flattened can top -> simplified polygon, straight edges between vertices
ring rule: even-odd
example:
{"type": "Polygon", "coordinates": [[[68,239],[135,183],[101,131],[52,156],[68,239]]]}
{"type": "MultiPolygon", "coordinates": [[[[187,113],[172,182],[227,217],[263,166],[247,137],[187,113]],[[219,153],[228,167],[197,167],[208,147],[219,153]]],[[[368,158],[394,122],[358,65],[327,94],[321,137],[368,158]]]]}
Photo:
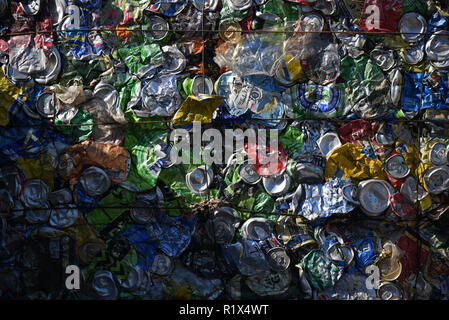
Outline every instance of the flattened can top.
{"type": "Polygon", "coordinates": [[[384,165],[385,172],[394,178],[399,179],[405,178],[410,172],[410,170],[407,165],[403,156],[399,154],[396,154],[386,159],[384,165]]]}
{"type": "Polygon", "coordinates": [[[278,272],[287,270],[290,265],[290,258],[287,253],[285,249],[286,248],[279,247],[276,247],[269,249],[267,253],[266,254],[266,260],[268,264],[274,271],[278,271],[278,272]]]}
{"type": "Polygon", "coordinates": [[[25,182],[22,193],[20,196],[20,199],[25,206],[29,208],[41,208],[46,206],[48,200],[48,196],[49,190],[47,184],[43,181],[39,179],[32,179],[25,182]]]}
{"type": "Polygon", "coordinates": [[[382,214],[389,206],[390,189],[388,187],[386,181],[372,179],[363,181],[359,185],[360,188],[359,197],[360,204],[365,213],[372,216],[376,216],[382,214]]]}
{"type": "Polygon", "coordinates": [[[438,166],[445,165],[447,162],[447,151],[446,146],[444,143],[438,142],[434,144],[433,145],[429,154],[429,160],[433,165],[438,166]]]}
{"type": "Polygon", "coordinates": [[[38,98],[36,102],[36,110],[42,118],[46,119],[51,118],[53,118],[55,114],[55,109],[53,99],[53,95],[51,91],[44,91],[38,98]]]}
{"type": "Polygon", "coordinates": [[[425,51],[430,60],[437,61],[445,61],[449,59],[449,31],[445,30],[439,30],[432,35],[427,42],[425,47],[425,51]]]}
{"type": "Polygon", "coordinates": [[[187,185],[191,192],[198,194],[203,194],[207,191],[213,180],[213,171],[208,167],[204,165],[196,168],[191,172],[186,175],[186,181],[187,185]]]}
{"type": "Polygon", "coordinates": [[[403,15],[399,21],[398,28],[401,34],[402,39],[407,42],[411,43],[415,43],[420,41],[424,37],[427,30],[427,23],[424,17],[419,14],[415,12],[411,12],[403,15]]]}
{"type": "Polygon", "coordinates": [[[372,49],[370,56],[373,61],[384,71],[387,71],[393,68],[397,63],[395,52],[392,50],[388,50],[374,49],[373,51],[372,49]]]}
{"type": "Polygon", "coordinates": [[[242,237],[255,241],[260,241],[270,237],[274,229],[274,224],[271,220],[264,218],[258,217],[254,217],[256,218],[251,218],[245,221],[241,228],[242,237]]]}
{"type": "Polygon", "coordinates": [[[212,95],[214,86],[212,80],[208,77],[207,77],[203,75],[201,76],[195,76],[192,83],[191,88],[191,93],[196,96],[200,94],[212,95]]]}
{"type": "Polygon", "coordinates": [[[291,181],[290,176],[285,171],[283,174],[267,176],[268,177],[263,177],[262,182],[263,180],[263,185],[267,193],[273,196],[280,196],[286,193],[290,187],[291,181]]]}
{"type": "Polygon", "coordinates": [[[260,181],[262,177],[258,174],[253,165],[249,163],[244,163],[240,165],[238,169],[238,173],[242,180],[246,183],[251,185],[256,184],[260,181]]]}
{"type": "Polygon", "coordinates": [[[380,285],[377,293],[379,298],[383,300],[402,300],[403,298],[403,291],[401,287],[395,283],[389,282],[385,282],[380,285]]]}
{"type": "Polygon", "coordinates": [[[174,262],[167,255],[163,254],[157,254],[154,258],[154,259],[150,268],[150,272],[157,275],[166,276],[172,273],[174,269],[174,262]]]}
{"type": "Polygon", "coordinates": [[[424,58],[424,46],[422,45],[416,45],[409,49],[404,49],[401,51],[401,55],[406,63],[410,65],[415,65],[421,62],[424,58]]]}
{"type": "Polygon", "coordinates": [[[163,40],[168,34],[169,32],[169,26],[170,28],[168,21],[161,17],[156,15],[151,15],[149,18],[151,25],[151,31],[150,31],[154,39],[154,40],[159,41],[163,40]]]}
{"type": "Polygon", "coordinates": [[[307,13],[300,17],[299,23],[299,27],[301,31],[323,31],[324,27],[324,20],[323,16],[315,12],[311,12],[313,13],[307,13]]]}
{"type": "Polygon", "coordinates": [[[342,145],[340,141],[340,139],[337,133],[332,132],[328,132],[320,138],[317,142],[317,143],[322,154],[326,157],[330,155],[332,151],[338,148],[342,145]]]}
{"type": "Polygon", "coordinates": [[[425,173],[424,178],[425,186],[429,193],[437,194],[443,191],[449,187],[449,168],[446,166],[437,166],[439,167],[434,167],[430,169],[425,173]]]}
{"type": "Polygon", "coordinates": [[[177,74],[181,72],[185,69],[186,65],[187,62],[185,57],[180,50],[173,46],[165,46],[161,48],[165,59],[164,67],[164,71],[165,71],[172,74],[177,74]]]}
{"type": "Polygon", "coordinates": [[[109,177],[104,170],[98,167],[93,166],[83,171],[80,181],[82,188],[86,191],[89,196],[98,196],[103,194],[111,187],[111,182],[109,177]]]}

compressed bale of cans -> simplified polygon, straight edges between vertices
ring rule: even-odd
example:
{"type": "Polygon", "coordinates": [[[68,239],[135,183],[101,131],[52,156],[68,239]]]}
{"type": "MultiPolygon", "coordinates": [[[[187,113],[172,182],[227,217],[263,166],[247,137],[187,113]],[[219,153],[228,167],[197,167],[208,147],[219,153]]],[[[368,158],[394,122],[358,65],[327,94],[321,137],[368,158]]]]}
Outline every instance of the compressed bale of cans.
{"type": "Polygon", "coordinates": [[[0,299],[185,300],[307,299],[350,300],[443,300],[449,299],[449,107],[448,84],[449,56],[449,0],[354,1],[350,0],[151,0],[134,1],[108,0],[0,0],[0,299]],[[73,267],[79,271],[79,288],[66,279],[73,267]]]}

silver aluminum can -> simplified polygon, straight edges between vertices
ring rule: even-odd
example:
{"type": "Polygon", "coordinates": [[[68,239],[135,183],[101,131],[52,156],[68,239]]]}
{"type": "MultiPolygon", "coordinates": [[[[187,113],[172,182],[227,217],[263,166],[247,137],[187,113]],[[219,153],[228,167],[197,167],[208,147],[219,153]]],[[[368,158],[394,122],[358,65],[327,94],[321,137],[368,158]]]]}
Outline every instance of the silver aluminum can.
{"type": "Polygon", "coordinates": [[[429,160],[433,165],[438,166],[445,165],[447,162],[447,152],[446,145],[442,143],[438,142],[433,145],[429,154],[429,160]]]}
{"type": "Polygon", "coordinates": [[[165,72],[172,74],[176,74],[180,73],[185,69],[187,61],[185,57],[180,50],[173,46],[165,46],[161,48],[165,60],[164,65],[163,67],[165,72]]]}
{"type": "Polygon", "coordinates": [[[411,12],[403,15],[399,21],[398,26],[399,31],[403,40],[409,43],[416,43],[423,39],[427,30],[427,23],[424,17],[419,14],[415,12],[411,12]]]}
{"type": "Polygon", "coordinates": [[[108,191],[111,185],[111,182],[109,177],[103,169],[93,166],[83,171],[80,181],[81,186],[86,192],[90,196],[99,196],[103,194],[108,191]]]}
{"type": "Polygon", "coordinates": [[[193,0],[192,2],[196,9],[200,11],[202,11],[204,6],[204,10],[207,11],[215,11],[217,8],[219,1],[217,0],[193,0]]]}
{"type": "Polygon", "coordinates": [[[358,195],[359,190],[354,184],[350,183],[347,184],[342,187],[343,198],[346,199],[348,201],[357,205],[360,205],[359,198],[359,193],[358,195]]]}
{"type": "Polygon", "coordinates": [[[214,86],[212,81],[209,77],[198,75],[193,78],[193,81],[191,85],[191,93],[196,96],[200,95],[198,94],[212,95],[214,86]]]}
{"type": "Polygon", "coordinates": [[[261,241],[271,236],[273,232],[274,228],[274,223],[270,220],[265,218],[259,217],[255,217],[249,219],[245,221],[241,227],[241,231],[242,237],[250,240],[257,241],[261,241]]]}
{"type": "Polygon", "coordinates": [[[174,261],[168,256],[164,254],[160,253],[155,256],[151,266],[150,267],[150,273],[155,274],[161,276],[166,276],[170,275],[173,271],[175,267],[174,261]]]}
{"type": "Polygon", "coordinates": [[[62,67],[62,62],[61,57],[59,52],[56,48],[56,46],[53,46],[51,52],[50,56],[47,61],[44,72],[41,72],[34,76],[34,80],[39,84],[40,84],[44,85],[49,83],[56,79],[60,72],[62,67]]]}
{"type": "Polygon", "coordinates": [[[325,157],[329,156],[332,152],[334,150],[340,147],[341,145],[340,139],[337,133],[332,132],[328,132],[320,138],[318,139],[317,143],[319,148],[321,152],[325,157]]]}
{"type": "Polygon", "coordinates": [[[445,30],[441,30],[435,32],[429,39],[426,43],[425,50],[426,54],[430,60],[439,62],[449,60],[449,31],[445,30]]]}
{"type": "Polygon", "coordinates": [[[328,16],[333,15],[337,10],[337,5],[335,0],[317,0],[313,7],[316,11],[317,10],[321,11],[322,14],[328,16]]]}
{"type": "Polygon", "coordinates": [[[403,156],[399,154],[395,154],[385,160],[384,167],[385,172],[394,178],[399,179],[405,178],[410,172],[410,170],[407,165],[403,156]]]}
{"type": "Polygon", "coordinates": [[[421,62],[424,58],[424,46],[422,45],[416,45],[409,49],[402,49],[401,53],[404,60],[407,64],[411,65],[415,65],[421,62]]]}
{"type": "Polygon", "coordinates": [[[252,5],[252,0],[224,0],[229,7],[234,11],[243,11],[250,8],[252,5]]]}
{"type": "Polygon", "coordinates": [[[206,229],[210,238],[218,244],[224,244],[231,243],[233,239],[236,230],[240,222],[240,218],[232,208],[228,207],[220,207],[214,212],[212,217],[206,222],[206,229]]]}
{"type": "Polygon", "coordinates": [[[438,194],[446,190],[449,186],[449,168],[446,166],[437,166],[439,167],[434,167],[430,169],[425,173],[424,178],[425,186],[430,194],[438,194]]]}
{"type": "Polygon", "coordinates": [[[116,89],[110,84],[100,81],[95,87],[93,93],[95,97],[99,98],[105,102],[108,106],[109,108],[113,109],[117,108],[119,99],[119,95],[116,89]]]}
{"type": "Polygon", "coordinates": [[[376,49],[372,50],[370,56],[373,61],[384,71],[388,71],[397,65],[397,58],[395,54],[395,51],[391,50],[387,50],[376,49]]]}
{"type": "Polygon", "coordinates": [[[252,185],[257,184],[262,178],[257,172],[252,164],[248,163],[242,163],[238,168],[238,173],[241,179],[246,183],[252,185]]]}
{"type": "Polygon", "coordinates": [[[191,172],[186,175],[186,181],[187,185],[191,192],[198,194],[202,194],[206,193],[213,180],[213,171],[208,167],[204,165],[198,167],[191,172]]]}
{"type": "Polygon", "coordinates": [[[53,25],[56,26],[62,21],[66,12],[66,8],[67,6],[65,0],[49,0],[47,3],[47,7],[49,11],[50,16],[53,18],[53,25]]]}
{"type": "Polygon", "coordinates": [[[267,193],[273,196],[278,197],[276,196],[281,196],[287,192],[289,190],[291,182],[290,175],[289,177],[288,173],[284,172],[283,174],[273,175],[267,177],[263,177],[262,179],[263,185],[267,193]]]}
{"type": "MultiPolygon", "coordinates": [[[[389,75],[391,85],[390,90],[390,97],[393,104],[397,106],[399,103],[401,98],[402,92],[403,79],[402,74],[398,68],[394,68],[390,73],[390,77],[389,75]]],[[[377,138],[377,133],[376,136],[377,138]]],[[[380,143],[383,144],[385,143],[380,143]]]]}
{"type": "Polygon", "coordinates": [[[104,271],[99,271],[94,274],[91,283],[91,285],[96,295],[101,299],[110,300],[115,300],[118,296],[118,290],[112,274],[110,271],[102,270],[104,271]]]}
{"type": "Polygon", "coordinates": [[[66,204],[63,206],[57,207],[52,209],[49,220],[49,224],[54,227],[64,229],[69,227],[73,225],[79,217],[79,213],[77,208],[75,204],[66,204]]]}
{"type": "Polygon", "coordinates": [[[266,254],[266,260],[271,269],[275,271],[279,272],[287,270],[290,265],[290,258],[287,253],[284,247],[274,247],[269,250],[266,254]]]}
{"type": "Polygon", "coordinates": [[[55,108],[53,98],[53,93],[50,91],[44,91],[38,98],[36,102],[36,110],[43,119],[47,119],[52,118],[55,116],[55,108]]]}
{"type": "Polygon", "coordinates": [[[39,179],[33,179],[27,181],[24,185],[22,193],[19,198],[26,208],[42,208],[47,206],[49,190],[47,184],[43,181],[39,179]]]}
{"type": "Polygon", "coordinates": [[[392,282],[385,282],[381,283],[377,291],[377,296],[383,300],[402,300],[403,298],[403,291],[401,287],[397,284],[392,282]]]}
{"type": "Polygon", "coordinates": [[[156,15],[151,15],[149,18],[151,25],[151,31],[150,31],[155,41],[160,41],[167,37],[169,33],[169,29],[170,27],[168,21],[161,17],[156,15]]]}
{"type": "Polygon", "coordinates": [[[323,16],[315,12],[311,13],[308,13],[301,16],[299,20],[299,29],[304,32],[309,31],[323,31],[324,27],[324,20],[323,16]]]}
{"type": "Polygon", "coordinates": [[[400,192],[403,197],[409,202],[413,204],[424,199],[428,194],[422,187],[422,186],[418,184],[415,178],[411,176],[408,176],[402,184],[400,188],[400,192]]]}
{"type": "Polygon", "coordinates": [[[371,180],[366,180],[359,183],[359,199],[361,208],[363,212],[369,216],[378,216],[384,213],[388,209],[389,205],[389,197],[394,191],[393,189],[386,181],[374,179],[369,179],[371,180]]]}

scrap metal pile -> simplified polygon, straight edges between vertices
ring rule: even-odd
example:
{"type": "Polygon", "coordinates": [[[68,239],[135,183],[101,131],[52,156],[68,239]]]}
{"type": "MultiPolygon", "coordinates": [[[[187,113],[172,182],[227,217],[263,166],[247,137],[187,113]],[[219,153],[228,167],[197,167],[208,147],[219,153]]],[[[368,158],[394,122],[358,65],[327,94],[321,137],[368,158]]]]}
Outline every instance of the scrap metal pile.
{"type": "Polygon", "coordinates": [[[0,299],[335,299],[340,300],[445,299],[449,298],[449,101],[448,80],[449,58],[449,1],[443,0],[25,0],[0,0],[0,299]],[[80,289],[68,285],[66,270],[69,265],[80,268],[80,289]],[[244,134],[251,131],[271,142],[267,147],[244,134]],[[174,161],[172,151],[186,151],[188,161],[174,161]],[[213,151],[206,134],[210,128],[215,130],[213,151]],[[258,158],[259,151],[272,156],[268,165],[258,158]],[[194,121],[205,132],[197,142],[194,121]],[[230,143],[224,137],[231,131],[230,143]]]}

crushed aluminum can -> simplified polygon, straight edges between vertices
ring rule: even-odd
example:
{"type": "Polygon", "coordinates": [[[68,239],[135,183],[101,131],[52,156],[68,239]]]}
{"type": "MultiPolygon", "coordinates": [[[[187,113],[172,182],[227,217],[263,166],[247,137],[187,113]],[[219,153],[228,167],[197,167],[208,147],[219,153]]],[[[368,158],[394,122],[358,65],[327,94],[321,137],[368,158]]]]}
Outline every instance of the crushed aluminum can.
{"type": "Polygon", "coordinates": [[[103,82],[99,82],[95,87],[93,92],[94,96],[102,100],[112,109],[113,109],[117,108],[119,100],[119,95],[116,89],[110,84],[103,82]]]}
{"type": "Polygon", "coordinates": [[[435,166],[439,166],[447,164],[447,156],[448,158],[446,146],[444,143],[436,142],[438,143],[434,143],[431,147],[431,150],[429,154],[429,161],[435,166]]]}
{"type": "Polygon", "coordinates": [[[413,204],[414,204],[419,201],[421,201],[429,194],[420,186],[413,176],[408,176],[402,184],[400,190],[401,195],[408,201],[413,204]]]}
{"type": "Polygon", "coordinates": [[[439,62],[449,60],[449,51],[448,47],[449,43],[449,31],[445,30],[439,30],[430,36],[429,40],[426,43],[425,47],[425,51],[427,56],[431,61],[435,61],[439,62]]]}
{"type": "Polygon", "coordinates": [[[173,260],[168,256],[164,254],[157,254],[154,258],[150,268],[150,273],[155,274],[161,276],[167,276],[174,272],[175,266],[175,264],[173,260]]]}
{"type": "Polygon", "coordinates": [[[86,192],[90,196],[99,196],[103,194],[109,190],[111,183],[110,179],[106,172],[98,167],[92,166],[83,171],[80,179],[80,183],[82,187],[86,192]]]}
{"type": "Polygon", "coordinates": [[[403,79],[402,74],[399,70],[399,69],[396,68],[390,72],[390,81],[391,85],[390,90],[390,97],[393,104],[397,106],[399,103],[401,98],[402,92],[403,79]]]}
{"type": "Polygon", "coordinates": [[[397,59],[395,53],[396,52],[392,50],[388,50],[374,49],[373,51],[372,49],[370,56],[373,61],[384,71],[388,71],[395,67],[397,63],[397,59]]]}
{"type": "Polygon", "coordinates": [[[212,169],[204,165],[198,167],[191,172],[186,175],[186,181],[187,185],[191,192],[198,194],[202,194],[206,193],[209,187],[212,183],[214,175],[212,169]]]}
{"type": "Polygon", "coordinates": [[[396,140],[395,139],[393,131],[388,129],[384,124],[381,124],[377,132],[374,136],[374,140],[379,144],[385,146],[393,146],[396,140]]]}
{"type": "Polygon", "coordinates": [[[8,190],[13,197],[14,198],[18,198],[19,196],[22,192],[25,181],[25,176],[21,168],[14,166],[11,167],[7,166],[8,167],[3,167],[1,170],[1,176],[3,181],[6,185],[8,190]]]}
{"type": "Polygon", "coordinates": [[[427,23],[424,17],[419,14],[415,12],[410,12],[403,15],[399,21],[398,26],[399,31],[403,40],[409,43],[416,43],[423,39],[427,30],[427,23]]]}
{"type": "Polygon", "coordinates": [[[424,45],[416,45],[409,49],[402,49],[401,51],[401,55],[405,62],[410,65],[415,65],[421,62],[424,58],[424,45]]]}
{"type": "Polygon", "coordinates": [[[170,28],[168,21],[161,17],[156,15],[151,15],[149,18],[151,24],[151,28],[150,32],[152,35],[155,41],[161,41],[165,39],[169,36],[170,32],[169,30],[170,28]]]}
{"type": "Polygon", "coordinates": [[[104,271],[99,271],[94,274],[91,283],[92,288],[97,296],[101,299],[109,300],[110,299],[112,300],[118,298],[118,290],[111,272],[103,270],[104,271]]]}
{"type": "Polygon", "coordinates": [[[294,181],[298,184],[303,184],[301,183],[310,184],[318,184],[324,181],[323,171],[323,167],[310,163],[295,163],[291,162],[287,167],[287,172],[292,176],[294,181]]]}
{"type": "Polygon", "coordinates": [[[36,110],[40,116],[44,119],[54,118],[55,114],[55,108],[53,100],[53,95],[51,91],[46,90],[42,92],[42,93],[38,98],[36,102],[36,110]]]}
{"type": "Polygon", "coordinates": [[[332,152],[333,151],[338,148],[342,145],[340,141],[340,139],[337,133],[332,132],[328,132],[320,138],[318,139],[317,143],[321,152],[325,157],[329,156],[332,152]]]}
{"type": "Polygon", "coordinates": [[[219,34],[221,38],[225,41],[235,44],[239,42],[241,38],[241,35],[242,29],[239,23],[235,22],[231,23],[222,23],[219,27],[219,34]]]}
{"type": "Polygon", "coordinates": [[[52,205],[55,206],[72,203],[73,200],[72,193],[69,188],[65,188],[58,190],[54,191],[49,194],[49,200],[52,205]]]}
{"type": "Polygon", "coordinates": [[[261,250],[264,254],[267,263],[270,268],[275,271],[280,272],[287,270],[290,265],[290,258],[285,250],[274,236],[267,238],[263,240],[258,241],[258,245],[261,250]]]}
{"type": "Polygon", "coordinates": [[[239,166],[237,171],[241,179],[246,183],[252,185],[257,184],[262,178],[257,172],[252,164],[248,163],[244,163],[240,165],[239,166]]]}
{"type": "Polygon", "coordinates": [[[162,50],[165,61],[163,67],[164,72],[166,72],[172,74],[176,74],[180,73],[185,69],[187,61],[186,59],[180,50],[173,46],[165,46],[160,49],[162,50]]]}
{"type": "Polygon", "coordinates": [[[359,198],[359,190],[354,184],[350,183],[347,184],[342,187],[342,192],[344,199],[346,199],[348,201],[357,205],[360,205],[359,198]]]}
{"type": "Polygon", "coordinates": [[[144,225],[149,223],[153,221],[155,217],[154,209],[149,202],[146,201],[141,199],[137,199],[130,211],[130,216],[133,221],[139,224],[143,224],[144,225]]]}
{"type": "Polygon", "coordinates": [[[449,168],[446,166],[437,166],[439,167],[434,167],[430,169],[425,173],[424,177],[425,187],[429,193],[434,194],[438,194],[446,190],[449,186],[449,168]]]}
{"type": "Polygon", "coordinates": [[[43,84],[41,85],[47,84],[51,82],[56,79],[60,72],[62,67],[62,62],[61,57],[59,51],[55,48],[57,47],[53,46],[51,52],[50,57],[47,61],[44,72],[41,72],[34,76],[34,80],[39,84],[43,84]]]}
{"type": "Polygon", "coordinates": [[[324,24],[325,24],[323,16],[318,13],[314,12],[312,13],[308,13],[301,16],[299,20],[298,26],[301,31],[305,32],[312,31],[316,32],[325,30],[324,29],[324,24]]]}
{"type": "Polygon", "coordinates": [[[221,207],[216,210],[211,218],[207,221],[205,226],[209,236],[215,243],[220,244],[227,244],[231,243],[235,233],[236,229],[240,223],[240,219],[236,213],[232,208],[228,207],[221,207]]]}
{"type": "Polygon", "coordinates": [[[67,204],[60,207],[52,208],[49,220],[49,224],[54,227],[64,229],[69,227],[73,225],[78,218],[79,214],[78,210],[75,204],[67,204]]]}
{"type": "Polygon", "coordinates": [[[407,177],[410,172],[410,170],[407,165],[404,158],[401,154],[396,153],[387,158],[384,163],[384,169],[390,179],[391,176],[395,182],[406,177],[407,177]]]}
{"type": "Polygon", "coordinates": [[[267,219],[259,217],[255,217],[249,219],[245,221],[241,227],[241,231],[242,237],[250,240],[257,241],[261,241],[265,239],[270,237],[274,229],[274,224],[272,220],[267,219]]]}
{"type": "Polygon", "coordinates": [[[33,179],[26,181],[23,187],[23,190],[20,196],[20,199],[24,206],[28,208],[45,208],[47,205],[49,190],[47,184],[43,181],[39,179],[33,179]]]}
{"type": "Polygon", "coordinates": [[[252,4],[252,0],[225,0],[226,4],[234,11],[242,11],[246,10],[250,8],[252,4]]]}
{"type": "Polygon", "coordinates": [[[363,212],[369,216],[377,216],[381,215],[388,209],[389,205],[389,199],[390,195],[394,193],[393,189],[387,182],[382,180],[371,179],[369,180],[365,180],[359,183],[359,199],[361,208],[363,212]]]}
{"type": "Polygon", "coordinates": [[[213,85],[214,87],[212,80],[208,77],[206,77],[203,75],[199,76],[195,76],[193,79],[191,86],[191,92],[193,95],[198,96],[199,94],[212,95],[213,91],[213,85]]]}
{"type": "Polygon", "coordinates": [[[263,185],[267,193],[273,196],[278,197],[276,196],[281,196],[287,192],[289,190],[291,182],[290,175],[289,177],[288,173],[284,172],[283,174],[273,175],[265,177],[262,178],[263,185]]]}
{"type": "Polygon", "coordinates": [[[390,282],[385,282],[381,283],[377,291],[377,296],[383,300],[402,300],[403,298],[403,291],[402,289],[398,284],[390,282]]]}
{"type": "Polygon", "coordinates": [[[355,255],[354,251],[351,246],[347,245],[342,245],[337,242],[335,242],[327,248],[326,255],[335,265],[340,265],[346,269],[350,269],[354,265],[355,261],[355,255]]]}

